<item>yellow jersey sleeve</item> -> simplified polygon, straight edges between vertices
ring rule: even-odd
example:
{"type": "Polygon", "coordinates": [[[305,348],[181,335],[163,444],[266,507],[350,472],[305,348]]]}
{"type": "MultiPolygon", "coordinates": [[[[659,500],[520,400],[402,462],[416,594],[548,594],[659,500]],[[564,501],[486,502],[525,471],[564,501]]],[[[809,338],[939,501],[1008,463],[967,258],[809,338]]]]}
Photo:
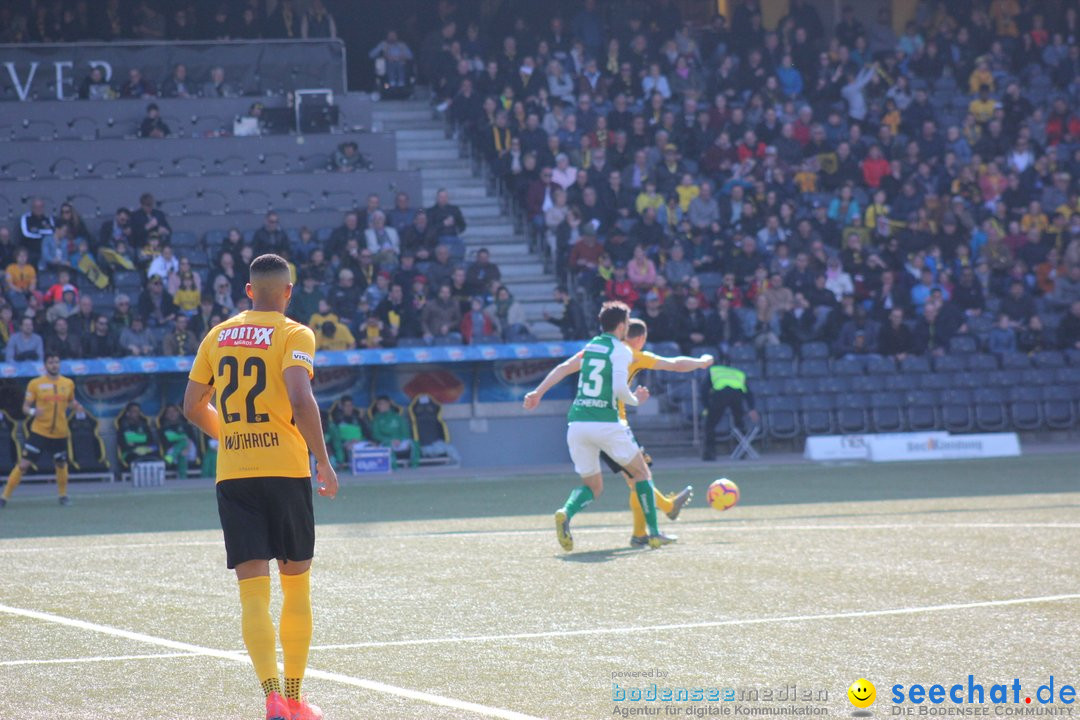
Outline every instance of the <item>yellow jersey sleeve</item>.
{"type": "Polygon", "coordinates": [[[188,376],[190,380],[206,385],[213,385],[214,374],[210,357],[210,353],[216,328],[208,332],[201,342],[188,376]]]}
{"type": "Polygon", "coordinates": [[[634,351],[632,362],[630,366],[629,373],[631,376],[636,372],[643,370],[650,370],[655,368],[662,357],[648,351],[634,351]]]}
{"type": "Polygon", "coordinates": [[[282,370],[292,367],[302,367],[307,371],[309,378],[313,378],[314,373],[315,339],[313,331],[308,327],[296,323],[288,335],[285,348],[285,354],[282,365],[282,370]]]}

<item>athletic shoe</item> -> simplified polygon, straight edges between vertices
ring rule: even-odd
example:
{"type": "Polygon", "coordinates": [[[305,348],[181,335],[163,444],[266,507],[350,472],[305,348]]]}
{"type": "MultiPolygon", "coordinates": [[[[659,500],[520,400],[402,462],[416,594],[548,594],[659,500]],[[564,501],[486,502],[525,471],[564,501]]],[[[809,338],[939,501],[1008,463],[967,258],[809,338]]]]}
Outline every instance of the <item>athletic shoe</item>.
{"type": "Polygon", "coordinates": [[[277,692],[271,692],[266,699],[266,720],[292,720],[293,716],[289,701],[277,692]]]}
{"type": "Polygon", "coordinates": [[[307,700],[302,698],[301,700],[288,699],[289,707],[292,713],[291,720],[323,720],[323,714],[320,708],[307,702],[307,700]]]}
{"type": "Polygon", "coordinates": [[[661,533],[656,536],[632,536],[630,540],[630,546],[636,548],[656,547],[677,542],[678,538],[677,536],[661,533]],[[656,545],[652,544],[655,539],[656,545]]]}
{"type": "Polygon", "coordinates": [[[64,496],[59,496],[59,504],[62,506],[67,506],[71,504],[70,498],[66,495],[62,495],[64,496]]]}
{"type": "Polygon", "coordinates": [[[672,498],[673,507],[672,510],[666,513],[667,517],[672,521],[677,520],[682,508],[692,500],[693,494],[693,488],[689,485],[672,498]]]}
{"type": "Polygon", "coordinates": [[[6,505],[8,501],[4,498],[0,498],[0,509],[4,508],[6,505]]]}
{"type": "Polygon", "coordinates": [[[557,538],[559,543],[564,550],[568,552],[573,551],[573,538],[570,530],[569,519],[564,509],[559,509],[554,515],[557,538]]]}

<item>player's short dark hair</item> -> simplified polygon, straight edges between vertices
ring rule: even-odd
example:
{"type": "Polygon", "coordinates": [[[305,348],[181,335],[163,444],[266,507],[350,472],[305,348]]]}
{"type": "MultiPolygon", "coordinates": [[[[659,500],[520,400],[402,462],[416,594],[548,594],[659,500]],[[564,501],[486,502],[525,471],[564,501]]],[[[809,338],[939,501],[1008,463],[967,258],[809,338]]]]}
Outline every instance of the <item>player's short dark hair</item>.
{"type": "Polygon", "coordinates": [[[47,362],[52,358],[61,359],[59,354],[55,352],[46,352],[44,356],[44,361],[47,362]]]}
{"type": "Polygon", "coordinates": [[[250,266],[250,275],[253,277],[257,275],[263,276],[289,272],[289,266],[287,261],[279,255],[269,253],[258,256],[254,259],[250,266]]]}
{"type": "Polygon", "coordinates": [[[327,320],[323,323],[321,327],[322,334],[328,338],[333,338],[336,334],[336,324],[332,321],[327,320]]]}
{"type": "Polygon", "coordinates": [[[644,320],[636,318],[630,319],[627,334],[627,339],[635,339],[647,334],[647,326],[644,320]]]}
{"type": "Polygon", "coordinates": [[[621,324],[628,321],[630,313],[630,309],[625,303],[618,301],[611,301],[604,303],[599,314],[599,321],[602,331],[606,333],[612,332],[621,324]]]}

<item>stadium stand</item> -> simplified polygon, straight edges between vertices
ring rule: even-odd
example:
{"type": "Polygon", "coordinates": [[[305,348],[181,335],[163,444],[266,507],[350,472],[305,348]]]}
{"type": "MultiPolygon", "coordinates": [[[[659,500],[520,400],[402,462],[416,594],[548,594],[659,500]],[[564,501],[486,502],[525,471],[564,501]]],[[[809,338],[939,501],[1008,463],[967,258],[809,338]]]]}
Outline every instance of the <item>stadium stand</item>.
{"type": "MultiPolygon", "coordinates": [[[[902,34],[850,12],[829,29],[813,3],[794,3],[773,29],[763,29],[757,2],[731,0],[728,16],[683,16],[686,4],[601,3],[597,12],[558,2],[522,15],[476,17],[492,47],[466,42],[464,24],[448,22],[406,42],[420,49],[401,74],[378,76],[388,96],[413,94],[413,73],[425,86],[414,100],[372,102],[356,92],[335,99],[342,112],[326,134],[231,137],[236,117],[248,115],[255,98],[156,99],[168,139],[139,139],[148,101],[8,103],[1,122],[0,267],[8,267],[21,240],[38,256],[46,232],[69,202],[89,226],[88,251],[109,278],[104,289],[77,272],[74,285],[110,316],[115,292],[147,297],[148,266],[168,243],[214,297],[206,320],[241,307],[244,247],[285,247],[300,272],[316,279],[303,319],[311,322],[321,298],[361,346],[385,347],[457,342],[474,294],[484,301],[467,326],[506,328],[523,313],[529,337],[579,340],[593,331],[590,319],[604,299],[626,298],[650,325],[652,347],[667,354],[710,352],[745,371],[761,403],[768,439],[785,442],[808,434],[905,430],[1074,430],[1080,414],[1080,76],[1074,15],[1033,2],[939,5],[902,34]],[[171,235],[118,248],[133,268],[106,261],[120,234],[98,238],[118,207],[134,210],[146,190],[172,226],[171,235]],[[430,333],[421,317],[454,320],[447,333],[430,333]],[[350,139],[370,165],[338,156],[350,139]],[[436,308],[437,285],[451,284],[452,302],[436,308]],[[35,196],[44,200],[44,212],[21,227],[35,196]],[[476,266],[480,248],[490,248],[495,270],[476,266]],[[1039,28],[1069,28],[1060,43],[1039,28]],[[262,228],[268,210],[278,213],[277,229],[262,228]],[[570,33],[548,33],[556,16],[570,33]],[[512,297],[497,300],[504,281],[512,297]]],[[[56,263],[40,267],[34,291],[7,280],[6,301],[13,309],[5,340],[28,310],[43,337],[57,335],[42,294],[57,281],[56,263]]],[[[688,423],[697,412],[696,379],[651,376],[664,412],[688,423]]],[[[69,225],[69,262],[80,259],[78,226],[69,225]]]]}

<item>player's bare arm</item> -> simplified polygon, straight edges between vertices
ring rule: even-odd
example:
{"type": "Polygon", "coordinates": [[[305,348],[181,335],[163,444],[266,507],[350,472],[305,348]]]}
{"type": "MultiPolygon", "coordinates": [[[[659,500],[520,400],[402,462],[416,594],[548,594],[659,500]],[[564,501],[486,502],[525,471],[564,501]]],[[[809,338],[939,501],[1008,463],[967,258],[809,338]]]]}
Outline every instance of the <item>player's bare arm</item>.
{"type": "Polygon", "coordinates": [[[685,356],[671,357],[660,357],[657,361],[653,369],[667,371],[682,373],[692,372],[699,369],[705,369],[711,366],[714,362],[714,356],[707,354],[697,358],[685,356]]]}
{"type": "Polygon", "coordinates": [[[212,439],[219,439],[219,416],[217,410],[211,402],[214,391],[213,386],[197,382],[189,379],[185,392],[183,407],[184,416],[212,439]]]}
{"type": "Polygon", "coordinates": [[[523,404],[524,408],[531,411],[537,407],[545,394],[565,378],[580,371],[582,360],[582,354],[580,352],[553,368],[536,389],[526,394],[523,404]]]}
{"type": "Polygon", "coordinates": [[[287,391],[293,410],[294,422],[316,459],[316,469],[319,486],[318,491],[320,495],[332,498],[336,496],[338,489],[337,474],[331,466],[326,447],[318,406],[312,391],[308,371],[302,367],[289,367],[284,370],[283,374],[287,391]]]}

